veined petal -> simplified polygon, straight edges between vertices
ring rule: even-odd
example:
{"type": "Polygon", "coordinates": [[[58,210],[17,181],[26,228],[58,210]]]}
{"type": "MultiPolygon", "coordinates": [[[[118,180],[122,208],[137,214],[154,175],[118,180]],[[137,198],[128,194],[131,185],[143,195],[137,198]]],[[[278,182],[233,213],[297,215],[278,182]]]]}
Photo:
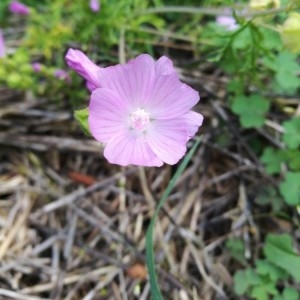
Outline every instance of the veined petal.
{"type": "Polygon", "coordinates": [[[97,73],[97,72],[102,69],[95,64],[82,52],[78,50],[70,49],[69,49],[65,57],[66,61],[69,66],[81,76],[87,80],[89,89],[92,89],[96,87],[100,87],[101,85],[98,78],[97,73]]]}
{"type": "Polygon", "coordinates": [[[110,90],[99,88],[92,92],[89,107],[89,115],[88,122],[90,131],[96,140],[101,142],[106,143],[111,139],[113,135],[126,128],[126,115],[124,114],[124,110],[122,106],[122,100],[119,100],[119,95],[110,90]]]}
{"type": "Polygon", "coordinates": [[[167,57],[165,56],[161,56],[157,61],[155,65],[155,68],[156,76],[166,75],[177,74],[173,66],[173,62],[167,57]]]}
{"type": "Polygon", "coordinates": [[[152,57],[146,54],[143,54],[130,61],[125,65],[119,65],[101,69],[98,73],[98,77],[102,87],[112,90],[118,93],[120,97],[127,101],[131,110],[144,107],[151,95],[152,90],[155,77],[155,63],[152,57]]]}
{"type": "Polygon", "coordinates": [[[165,120],[156,120],[152,123],[150,128],[149,128],[146,136],[148,144],[154,153],[164,162],[172,165],[175,164],[182,158],[186,151],[187,134],[186,129],[186,120],[182,119],[165,120]]]}
{"type": "Polygon", "coordinates": [[[87,89],[91,92],[96,89],[97,89],[97,86],[90,82],[91,81],[86,81],[86,85],[87,89]]]}
{"type": "Polygon", "coordinates": [[[104,155],[107,160],[111,163],[118,164],[124,166],[130,165],[151,166],[163,166],[163,161],[156,156],[148,145],[146,139],[141,135],[137,135],[127,129],[122,131],[118,131],[111,139],[106,146],[104,150],[104,155]]]}
{"type": "Polygon", "coordinates": [[[187,85],[181,82],[180,81],[177,74],[172,74],[170,75],[161,75],[157,77],[154,85],[152,93],[151,98],[148,105],[149,110],[155,119],[165,119],[176,118],[181,115],[187,113],[199,100],[199,93],[187,85]]]}
{"type": "Polygon", "coordinates": [[[193,111],[190,111],[187,113],[180,117],[184,119],[186,123],[186,127],[187,139],[188,140],[194,136],[203,122],[203,118],[204,119],[202,115],[198,113],[193,111]]]}

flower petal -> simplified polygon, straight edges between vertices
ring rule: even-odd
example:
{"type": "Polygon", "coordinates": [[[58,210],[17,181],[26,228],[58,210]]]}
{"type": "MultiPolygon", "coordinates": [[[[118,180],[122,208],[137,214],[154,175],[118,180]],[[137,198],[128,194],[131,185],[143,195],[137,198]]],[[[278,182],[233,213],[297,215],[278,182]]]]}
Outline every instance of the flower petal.
{"type": "Polygon", "coordinates": [[[120,100],[118,95],[113,92],[113,91],[101,88],[98,88],[92,92],[89,107],[89,116],[88,120],[90,132],[91,132],[95,139],[101,142],[106,143],[111,139],[113,135],[117,133],[117,132],[126,128],[126,114],[124,114],[124,109],[122,105],[122,100],[120,100]]]}
{"type": "Polygon", "coordinates": [[[154,118],[163,119],[176,118],[181,115],[189,111],[199,100],[199,93],[184,83],[180,82],[179,78],[177,74],[174,73],[170,75],[161,75],[156,77],[155,83],[153,87],[151,98],[148,105],[149,110],[154,118]]]}
{"type": "Polygon", "coordinates": [[[120,97],[127,101],[130,106],[130,110],[134,110],[138,108],[143,108],[143,106],[148,100],[151,94],[155,77],[155,63],[152,57],[146,54],[143,54],[134,59],[130,61],[125,65],[119,65],[105,68],[101,69],[98,73],[98,77],[102,87],[112,90],[118,93],[120,97]]]}
{"type": "Polygon", "coordinates": [[[130,165],[151,166],[162,166],[164,162],[156,156],[148,145],[146,139],[141,135],[137,135],[127,130],[122,131],[118,131],[111,139],[106,146],[104,150],[104,155],[107,160],[111,163],[118,164],[124,166],[130,165]]]}
{"type": "Polygon", "coordinates": [[[177,74],[173,66],[173,62],[167,57],[165,56],[161,56],[157,61],[155,65],[155,68],[156,76],[164,75],[177,74]]]}
{"type": "Polygon", "coordinates": [[[91,90],[97,87],[100,87],[100,83],[97,74],[97,72],[102,69],[95,64],[82,52],[78,50],[75,50],[70,48],[67,53],[65,57],[67,63],[69,67],[70,67],[75,71],[81,76],[87,80],[88,84],[88,88],[91,90]]]}
{"type": "Polygon", "coordinates": [[[187,138],[188,140],[194,136],[203,122],[203,118],[204,119],[202,115],[198,113],[193,111],[189,111],[189,112],[183,115],[182,117],[186,122],[186,126],[187,138]]]}
{"type": "Polygon", "coordinates": [[[3,34],[1,28],[0,30],[0,58],[5,57],[6,53],[6,48],[4,39],[3,34]]]}
{"type": "Polygon", "coordinates": [[[148,131],[146,136],[148,144],[154,153],[164,162],[172,165],[175,164],[182,158],[186,151],[187,134],[186,129],[186,121],[183,117],[182,119],[164,120],[155,120],[151,125],[148,131]]]}

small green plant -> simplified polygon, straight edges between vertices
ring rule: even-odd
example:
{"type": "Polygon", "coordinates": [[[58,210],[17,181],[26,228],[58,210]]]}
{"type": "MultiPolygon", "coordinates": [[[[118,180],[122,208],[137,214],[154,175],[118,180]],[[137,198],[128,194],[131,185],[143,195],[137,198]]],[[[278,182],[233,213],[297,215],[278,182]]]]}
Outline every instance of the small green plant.
{"type": "Polygon", "coordinates": [[[284,177],[279,186],[279,189],[287,204],[295,206],[300,205],[300,153],[299,149],[300,145],[300,117],[295,117],[283,123],[284,132],[281,138],[283,144],[285,144],[285,148],[281,149],[274,149],[269,147],[265,148],[265,149],[261,158],[266,167],[266,171],[271,174],[280,174],[285,164],[288,168],[288,170],[284,175],[284,177]]]}
{"type": "Polygon", "coordinates": [[[287,204],[296,206],[300,205],[300,172],[287,172],[283,181],[281,182],[280,187],[280,191],[285,200],[287,204]]]}
{"type": "Polygon", "coordinates": [[[284,122],[283,126],[284,128],[283,142],[287,145],[288,148],[293,149],[298,149],[300,145],[300,117],[295,117],[288,121],[284,122]]]}
{"type": "Polygon", "coordinates": [[[259,94],[254,94],[249,96],[241,95],[236,96],[232,101],[231,110],[239,116],[241,124],[244,128],[260,127],[264,124],[265,120],[265,115],[268,111],[270,106],[270,102],[259,94]]]}
{"type": "Polygon", "coordinates": [[[276,299],[285,299],[294,300],[299,299],[300,294],[296,288],[296,284],[300,282],[300,275],[299,271],[300,267],[300,255],[294,251],[292,244],[292,239],[290,235],[286,234],[279,235],[269,234],[266,239],[263,251],[265,258],[256,260],[254,268],[249,267],[244,270],[237,271],[234,276],[234,290],[237,295],[246,295],[251,297],[251,299],[261,300],[276,299]],[[288,279],[293,280],[295,285],[283,286],[283,288],[281,282],[286,282],[288,279]]]}

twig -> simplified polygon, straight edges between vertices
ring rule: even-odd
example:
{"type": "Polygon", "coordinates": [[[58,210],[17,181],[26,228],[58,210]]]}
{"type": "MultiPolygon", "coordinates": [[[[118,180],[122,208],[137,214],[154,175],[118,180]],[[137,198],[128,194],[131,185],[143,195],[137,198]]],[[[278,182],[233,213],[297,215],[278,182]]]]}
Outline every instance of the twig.
{"type": "Polygon", "coordinates": [[[119,272],[119,270],[114,270],[109,274],[107,275],[105,279],[103,279],[97,284],[95,288],[94,288],[90,291],[88,293],[82,300],[90,300],[95,299],[95,297],[98,291],[102,289],[110,283],[113,279],[119,272]]]}
{"type": "Polygon", "coordinates": [[[6,133],[0,132],[0,145],[9,146],[25,149],[31,149],[37,151],[48,151],[51,149],[55,149],[67,151],[85,152],[92,153],[101,153],[103,149],[100,143],[96,141],[90,139],[80,140],[66,137],[62,137],[35,135],[29,135],[10,133],[6,133]]]}
{"type": "MultiPolygon", "coordinates": [[[[84,189],[85,188],[80,188],[77,190],[57,200],[46,205],[38,210],[34,213],[34,217],[36,218],[42,215],[43,214],[51,212],[56,210],[62,207],[69,205],[73,203],[80,198],[105,187],[113,183],[120,178],[123,174],[121,173],[117,173],[117,174],[109,178],[105,179],[100,182],[96,182],[96,183],[84,189]]],[[[135,169],[130,169],[126,171],[126,174],[131,174],[134,170],[135,169]]]]}
{"type": "Polygon", "coordinates": [[[0,246],[0,262],[6,254],[7,251],[9,247],[13,241],[15,237],[18,233],[21,227],[22,227],[26,220],[30,212],[32,206],[32,202],[28,197],[28,195],[26,195],[24,201],[28,201],[26,202],[28,203],[26,208],[23,212],[18,218],[16,222],[13,226],[8,232],[1,245],[0,246]]]}
{"type": "MultiPolygon", "coordinates": [[[[82,278],[86,281],[106,274],[113,271],[116,271],[117,268],[114,266],[107,266],[92,271],[86,274],[87,275],[82,275],[82,273],[79,274],[66,276],[62,281],[64,286],[65,285],[69,285],[75,282],[76,282],[82,278]]],[[[51,282],[49,283],[41,284],[27,288],[21,289],[23,290],[19,291],[25,294],[34,293],[39,293],[48,291],[52,290],[55,286],[55,282],[51,282]]]]}
{"type": "Polygon", "coordinates": [[[24,295],[13,291],[0,288],[0,295],[7,297],[9,297],[13,299],[14,300],[51,300],[48,298],[42,298],[29,295],[24,295]]]}
{"type": "Polygon", "coordinates": [[[221,296],[225,299],[227,299],[227,297],[225,293],[221,287],[213,281],[213,279],[207,274],[203,265],[200,257],[199,256],[198,251],[194,246],[192,243],[188,242],[188,246],[194,258],[199,271],[201,275],[204,279],[206,283],[210,286],[221,296]]]}
{"type": "Polygon", "coordinates": [[[146,200],[148,203],[150,209],[152,209],[155,207],[156,203],[156,202],[150,191],[149,187],[148,186],[145,172],[145,168],[143,167],[138,167],[139,172],[139,176],[141,184],[142,189],[146,200]]]}

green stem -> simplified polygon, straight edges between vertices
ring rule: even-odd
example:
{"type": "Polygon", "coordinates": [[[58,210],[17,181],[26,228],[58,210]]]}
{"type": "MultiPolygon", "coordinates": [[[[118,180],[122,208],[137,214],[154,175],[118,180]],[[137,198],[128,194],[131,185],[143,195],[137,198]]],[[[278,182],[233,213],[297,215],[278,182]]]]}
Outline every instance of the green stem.
{"type": "Polygon", "coordinates": [[[161,208],[164,204],[171,192],[174,187],[176,182],[186,167],[196,150],[202,138],[198,138],[193,146],[183,160],[169,183],[158,204],[147,231],[146,238],[146,260],[148,269],[150,284],[151,292],[153,300],[163,300],[163,298],[158,284],[157,279],[155,268],[155,261],[153,247],[153,234],[156,220],[158,216],[159,212],[161,208]]]}

